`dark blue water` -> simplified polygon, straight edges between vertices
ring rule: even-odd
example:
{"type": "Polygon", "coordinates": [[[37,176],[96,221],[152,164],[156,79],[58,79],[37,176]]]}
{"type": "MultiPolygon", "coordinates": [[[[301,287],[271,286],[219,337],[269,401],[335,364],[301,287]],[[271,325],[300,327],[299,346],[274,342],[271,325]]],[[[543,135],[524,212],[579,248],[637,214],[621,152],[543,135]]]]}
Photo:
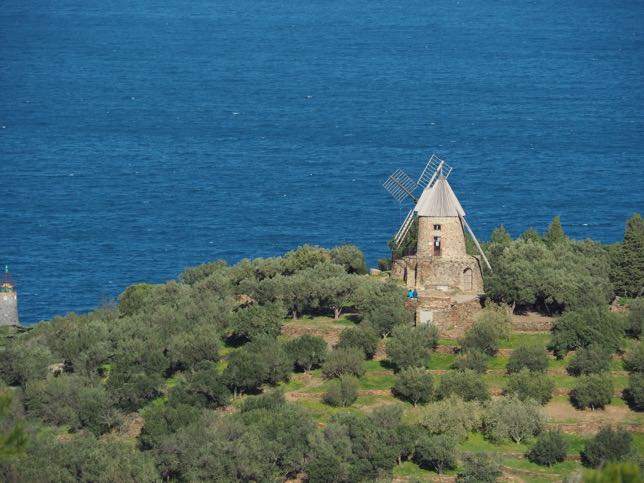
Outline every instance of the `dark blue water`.
{"type": "Polygon", "coordinates": [[[388,173],[401,166],[415,176],[433,151],[456,166],[450,179],[476,232],[484,239],[501,223],[516,235],[531,225],[543,230],[553,216],[560,214],[569,236],[613,242],[622,238],[624,220],[644,206],[644,4],[640,1],[379,1],[138,1],[4,0],[0,5],[0,262],[9,263],[19,282],[22,321],[29,323],[68,311],[90,310],[135,282],[173,279],[184,267],[223,257],[228,260],[280,254],[304,242],[329,246],[350,241],[364,249],[371,263],[387,254],[386,242],[400,223],[401,209],[380,186],[388,173]]]}

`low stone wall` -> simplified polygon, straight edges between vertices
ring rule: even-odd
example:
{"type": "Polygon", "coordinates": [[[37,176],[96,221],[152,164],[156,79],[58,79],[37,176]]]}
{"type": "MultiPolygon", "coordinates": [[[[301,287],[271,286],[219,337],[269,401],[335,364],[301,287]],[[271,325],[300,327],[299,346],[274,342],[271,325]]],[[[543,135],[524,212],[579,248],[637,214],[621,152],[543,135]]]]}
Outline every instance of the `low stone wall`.
{"type": "Polygon", "coordinates": [[[417,322],[423,319],[421,312],[431,311],[431,323],[435,324],[439,329],[442,337],[451,338],[457,338],[462,337],[466,330],[470,328],[475,322],[476,314],[482,309],[479,298],[465,302],[457,302],[449,297],[428,297],[420,301],[417,310],[417,322]]]}

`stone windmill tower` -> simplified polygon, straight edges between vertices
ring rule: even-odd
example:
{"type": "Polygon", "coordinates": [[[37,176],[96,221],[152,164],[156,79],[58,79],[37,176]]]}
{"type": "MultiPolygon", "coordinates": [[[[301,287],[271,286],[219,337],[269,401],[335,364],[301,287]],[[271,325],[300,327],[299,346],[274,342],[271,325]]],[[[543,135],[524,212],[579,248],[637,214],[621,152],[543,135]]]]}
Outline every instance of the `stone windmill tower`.
{"type": "Polygon", "coordinates": [[[7,266],[6,266],[0,286],[0,326],[15,325],[19,325],[17,298],[17,293],[15,289],[15,284],[10,274],[7,266]]]}
{"type": "Polygon", "coordinates": [[[484,293],[481,260],[491,268],[474,234],[465,219],[465,212],[448,181],[452,168],[433,154],[418,179],[414,181],[401,170],[396,170],[383,185],[398,202],[411,201],[413,206],[392,241],[393,257],[392,276],[403,279],[409,289],[415,289],[418,294],[418,319],[422,321],[434,320],[433,310],[453,308],[458,303],[476,300],[484,293]],[[412,231],[412,227],[417,227],[417,243],[402,253],[397,253],[412,231]],[[469,232],[479,252],[480,257],[469,255],[466,250],[465,229],[469,232]]]}

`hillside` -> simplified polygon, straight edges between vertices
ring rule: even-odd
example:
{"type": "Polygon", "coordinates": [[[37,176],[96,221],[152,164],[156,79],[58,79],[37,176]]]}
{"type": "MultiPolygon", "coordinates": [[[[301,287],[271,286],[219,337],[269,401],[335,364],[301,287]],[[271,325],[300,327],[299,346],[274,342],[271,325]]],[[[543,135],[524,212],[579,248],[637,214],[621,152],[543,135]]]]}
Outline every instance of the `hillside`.
{"type": "Polygon", "coordinates": [[[562,234],[556,240],[530,235],[514,241],[500,231],[486,247],[496,272],[487,275],[491,300],[471,319],[463,320],[464,333],[459,339],[448,338],[434,325],[414,325],[402,285],[385,275],[367,276],[364,255],[353,245],[326,249],[305,245],[280,257],[242,261],[232,266],[220,261],[186,269],[178,280],[156,285],[133,285],[119,296],[119,301],[84,315],[70,314],[23,329],[4,328],[0,340],[0,417],[0,474],[3,481],[308,481],[313,482],[395,481],[554,481],[614,462],[635,462],[633,472],[644,458],[644,347],[641,341],[644,312],[643,298],[623,298],[609,306],[616,290],[628,288],[618,262],[630,254],[622,248],[569,240],[562,234]]]}

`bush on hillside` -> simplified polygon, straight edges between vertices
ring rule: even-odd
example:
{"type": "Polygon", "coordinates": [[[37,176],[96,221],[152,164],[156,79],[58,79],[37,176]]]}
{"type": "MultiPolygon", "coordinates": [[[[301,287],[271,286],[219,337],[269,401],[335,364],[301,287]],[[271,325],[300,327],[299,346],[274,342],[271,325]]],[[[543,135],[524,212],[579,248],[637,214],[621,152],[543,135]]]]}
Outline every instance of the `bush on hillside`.
{"type": "Polygon", "coordinates": [[[305,334],[299,337],[292,339],[286,343],[285,348],[286,351],[294,362],[295,366],[300,369],[308,372],[315,367],[320,367],[327,355],[327,346],[326,342],[322,337],[305,334]]]}
{"type": "Polygon", "coordinates": [[[518,372],[525,368],[534,372],[545,372],[548,367],[548,356],[544,347],[537,345],[522,345],[514,350],[510,356],[507,366],[507,373],[513,373],[518,372]]]}
{"type": "Polygon", "coordinates": [[[612,402],[613,386],[612,380],[608,374],[592,374],[592,375],[580,377],[571,394],[571,401],[576,408],[581,409],[601,409],[612,402]]]}
{"type": "Polygon", "coordinates": [[[394,328],[390,337],[387,341],[386,348],[388,359],[398,370],[408,367],[427,367],[431,352],[437,346],[438,336],[438,331],[436,327],[432,325],[428,325],[415,327],[405,325],[401,325],[394,328]]]}
{"type": "Polygon", "coordinates": [[[251,341],[261,337],[267,337],[274,338],[279,335],[285,314],[285,310],[281,304],[272,303],[264,305],[253,304],[247,307],[238,309],[234,314],[231,323],[232,333],[235,338],[245,341],[251,341]]]}
{"type": "Polygon", "coordinates": [[[367,272],[366,263],[364,255],[360,249],[354,245],[346,244],[348,245],[342,245],[332,248],[329,252],[332,262],[344,267],[347,273],[354,274],[366,274],[367,272]]]}
{"type": "Polygon", "coordinates": [[[338,348],[356,348],[362,350],[367,358],[372,359],[376,352],[380,339],[374,328],[367,323],[364,322],[357,326],[345,329],[340,333],[339,341],[335,347],[338,348]]]}
{"type": "Polygon", "coordinates": [[[599,470],[590,470],[585,472],[584,476],[583,483],[641,483],[644,479],[644,475],[640,466],[634,462],[624,462],[622,463],[612,463],[608,464],[599,470]]]}
{"type": "Polygon", "coordinates": [[[580,347],[570,361],[567,368],[567,372],[571,375],[576,376],[602,373],[609,370],[612,357],[611,353],[598,344],[594,343],[586,347],[580,347]]]}
{"type": "Polygon", "coordinates": [[[487,401],[490,397],[486,382],[476,372],[469,370],[463,371],[450,371],[442,376],[437,391],[437,395],[439,399],[445,399],[452,395],[456,395],[466,401],[471,401],[475,400],[482,401],[487,401]]]}
{"type": "Polygon", "coordinates": [[[477,350],[482,352],[490,356],[494,356],[498,350],[499,346],[499,339],[508,337],[510,333],[511,321],[511,317],[506,308],[494,305],[490,305],[483,310],[476,324],[471,327],[465,334],[460,343],[464,351],[477,350]]]}
{"type": "Polygon", "coordinates": [[[339,406],[346,407],[351,405],[357,399],[359,383],[356,377],[349,375],[343,375],[329,382],[329,386],[323,396],[323,401],[327,404],[333,406],[339,406]]]}
{"type": "Polygon", "coordinates": [[[323,373],[325,377],[330,378],[339,377],[343,375],[352,375],[358,377],[362,376],[365,372],[364,365],[364,353],[358,349],[337,349],[330,352],[325,363],[323,365],[323,373]]]}
{"type": "Polygon", "coordinates": [[[456,483],[495,483],[502,474],[501,463],[497,456],[489,453],[469,453],[464,456],[463,461],[464,467],[462,472],[457,475],[456,483]]]}
{"type": "Polygon", "coordinates": [[[545,420],[538,404],[531,400],[523,401],[513,396],[505,396],[497,400],[491,401],[488,405],[483,416],[483,430],[486,437],[493,441],[498,442],[509,439],[518,444],[527,438],[537,435],[542,431],[545,420]]]}
{"type": "Polygon", "coordinates": [[[639,342],[633,349],[627,352],[624,357],[623,365],[626,370],[632,373],[644,373],[644,342],[639,342]]]}
{"type": "Polygon", "coordinates": [[[641,297],[630,301],[628,305],[627,328],[627,333],[633,337],[640,338],[644,330],[644,298],[641,297]]]}
{"type": "Polygon", "coordinates": [[[463,371],[469,369],[474,371],[479,374],[483,374],[487,371],[487,366],[490,356],[483,352],[477,349],[470,349],[460,355],[454,363],[453,368],[463,371]]]}
{"type": "Polygon", "coordinates": [[[633,457],[632,439],[632,435],[626,431],[614,430],[609,426],[603,428],[590,440],[586,444],[582,453],[582,462],[586,465],[595,468],[603,466],[607,463],[614,462],[627,461],[633,457]]]}
{"type": "Polygon", "coordinates": [[[605,306],[591,306],[566,313],[555,322],[553,329],[550,347],[558,357],[563,358],[568,351],[576,350],[582,347],[587,347],[593,344],[599,344],[612,354],[622,346],[625,327],[624,316],[610,312],[605,306]]]}
{"type": "Polygon", "coordinates": [[[644,374],[640,373],[633,373],[629,375],[629,384],[624,393],[624,398],[632,409],[636,411],[644,411],[644,374]]]}
{"type": "Polygon", "coordinates": [[[416,367],[408,367],[401,370],[398,374],[393,389],[394,394],[404,399],[409,401],[415,406],[419,403],[426,403],[430,401],[433,393],[433,376],[427,369],[416,367]]]}
{"type": "Polygon", "coordinates": [[[445,399],[427,405],[424,409],[421,421],[421,425],[431,434],[445,434],[454,438],[458,441],[464,441],[471,432],[480,430],[482,422],[482,411],[481,404],[477,401],[465,401],[460,397],[452,395],[445,399]]]}
{"type": "Polygon", "coordinates": [[[362,315],[362,320],[368,322],[381,337],[387,337],[395,326],[413,323],[414,314],[406,308],[404,291],[395,282],[391,281],[384,283],[377,279],[367,278],[357,289],[353,296],[354,306],[362,315]]]}
{"type": "Polygon", "coordinates": [[[545,466],[551,466],[557,463],[564,461],[566,457],[568,449],[568,445],[562,434],[559,432],[548,431],[539,435],[535,444],[530,450],[527,455],[529,460],[534,463],[545,466]]]}
{"type": "Polygon", "coordinates": [[[430,469],[435,471],[440,474],[447,470],[456,468],[458,450],[455,442],[451,437],[444,435],[436,435],[434,436],[426,436],[420,439],[417,444],[415,450],[414,459],[421,468],[430,469]]]}
{"type": "Polygon", "coordinates": [[[506,388],[505,393],[509,395],[513,395],[524,401],[530,399],[536,401],[542,405],[547,403],[552,399],[552,395],[555,387],[555,383],[553,379],[545,374],[532,372],[525,368],[520,371],[509,376],[506,388]]]}
{"type": "Polygon", "coordinates": [[[225,406],[229,404],[231,395],[225,380],[219,371],[215,363],[207,361],[202,361],[197,367],[194,373],[188,375],[185,381],[182,381],[175,386],[170,393],[169,402],[172,404],[183,404],[203,408],[216,408],[225,406]]]}

